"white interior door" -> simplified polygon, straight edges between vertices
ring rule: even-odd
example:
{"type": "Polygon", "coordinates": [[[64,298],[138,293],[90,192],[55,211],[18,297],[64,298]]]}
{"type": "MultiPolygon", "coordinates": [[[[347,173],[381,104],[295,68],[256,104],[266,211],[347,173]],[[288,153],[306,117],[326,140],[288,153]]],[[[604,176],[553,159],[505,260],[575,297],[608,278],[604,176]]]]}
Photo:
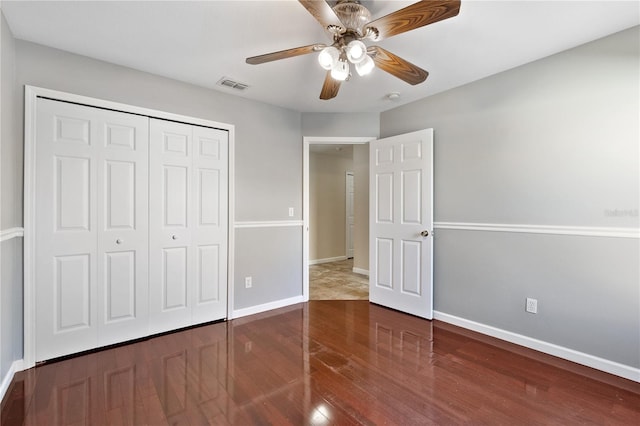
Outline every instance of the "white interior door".
{"type": "Polygon", "coordinates": [[[192,127],[189,125],[161,120],[150,119],[150,177],[149,212],[150,219],[149,258],[150,263],[149,288],[150,333],[156,333],[191,325],[191,313],[190,290],[193,286],[194,276],[194,259],[191,246],[192,182],[192,127]]]}
{"type": "Polygon", "coordinates": [[[433,315],[433,240],[431,234],[433,227],[433,128],[370,142],[370,301],[394,309],[425,318],[431,319],[433,315]]]}
{"type": "Polygon", "coordinates": [[[192,240],[195,252],[195,288],[192,294],[192,323],[199,323],[226,318],[227,314],[227,261],[228,219],[228,131],[215,129],[193,126],[193,141],[194,145],[193,162],[194,199],[192,240]]]}
{"type": "Polygon", "coordinates": [[[45,99],[38,99],[37,106],[35,239],[36,243],[36,362],[112,343],[115,336],[117,341],[146,335],[147,277],[147,168],[148,118],[45,99]]]}
{"type": "Polygon", "coordinates": [[[347,258],[354,258],[354,176],[353,172],[346,172],[346,198],[345,202],[346,208],[346,254],[347,258]]]}
{"type": "Polygon", "coordinates": [[[100,291],[98,295],[98,333],[99,347],[136,338],[147,335],[148,326],[148,163],[149,121],[147,117],[98,109],[95,116],[101,124],[99,141],[104,137],[104,143],[98,151],[98,190],[95,195],[98,212],[98,251],[100,258],[98,268],[100,291]]]}
{"type": "Polygon", "coordinates": [[[228,132],[162,120],[150,119],[150,220],[149,259],[152,266],[150,270],[150,333],[162,332],[198,323],[226,318],[227,313],[228,165],[228,132]]]}

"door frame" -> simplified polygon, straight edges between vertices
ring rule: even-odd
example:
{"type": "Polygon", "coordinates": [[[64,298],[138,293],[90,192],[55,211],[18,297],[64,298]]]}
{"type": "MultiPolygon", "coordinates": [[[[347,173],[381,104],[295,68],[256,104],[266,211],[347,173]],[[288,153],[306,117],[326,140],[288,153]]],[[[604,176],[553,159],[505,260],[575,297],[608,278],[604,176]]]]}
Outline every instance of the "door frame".
{"type": "Polygon", "coordinates": [[[22,370],[35,366],[36,327],[35,278],[35,181],[36,169],[35,165],[36,135],[36,104],[39,97],[117,111],[189,124],[215,128],[228,131],[229,138],[228,147],[228,211],[227,312],[227,319],[232,319],[233,307],[233,288],[234,276],[233,272],[234,258],[234,209],[235,203],[234,190],[235,160],[234,153],[235,129],[234,125],[115,102],[33,86],[25,85],[24,98],[24,185],[23,194],[24,198],[23,279],[24,286],[23,339],[23,357],[22,370]]]}
{"type": "Polygon", "coordinates": [[[346,171],[345,174],[345,242],[346,248],[345,252],[348,259],[350,249],[354,251],[353,233],[349,239],[349,201],[351,201],[352,214],[355,216],[354,212],[355,210],[354,200],[355,198],[355,193],[350,200],[349,191],[349,176],[351,176],[352,181],[352,185],[354,185],[354,192],[355,190],[355,175],[353,171],[346,171]]]}
{"type": "Polygon", "coordinates": [[[302,257],[303,299],[305,302],[309,300],[309,229],[310,222],[309,205],[309,162],[310,144],[326,145],[343,144],[360,145],[367,144],[371,141],[378,138],[374,136],[356,137],[329,137],[303,136],[303,252],[302,257]]]}

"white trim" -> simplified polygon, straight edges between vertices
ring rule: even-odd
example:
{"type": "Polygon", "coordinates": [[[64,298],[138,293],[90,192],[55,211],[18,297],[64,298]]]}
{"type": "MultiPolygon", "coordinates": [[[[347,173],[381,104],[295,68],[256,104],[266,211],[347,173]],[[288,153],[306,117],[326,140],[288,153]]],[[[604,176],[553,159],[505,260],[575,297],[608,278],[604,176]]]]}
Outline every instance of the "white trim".
{"type": "Polygon", "coordinates": [[[290,220],[286,221],[235,221],[235,228],[260,228],[283,227],[299,227],[303,226],[303,221],[299,220],[290,220]]]}
{"type": "Polygon", "coordinates": [[[359,145],[366,144],[378,138],[373,136],[361,137],[333,137],[311,136],[303,136],[303,244],[302,267],[303,289],[303,297],[304,301],[309,301],[309,228],[310,224],[309,203],[309,153],[311,144],[344,144],[359,145]]]}
{"type": "Polygon", "coordinates": [[[235,177],[235,126],[229,126],[228,133],[229,140],[228,149],[228,221],[227,266],[227,319],[230,320],[233,318],[234,297],[234,284],[235,277],[234,273],[235,257],[235,177]]]}
{"type": "Polygon", "coordinates": [[[24,235],[24,229],[20,227],[15,227],[13,228],[6,229],[4,230],[0,230],[0,242],[3,242],[14,238],[23,237],[24,235]]]}
{"type": "Polygon", "coordinates": [[[135,106],[32,86],[25,85],[24,112],[24,229],[23,261],[24,275],[24,327],[23,331],[24,347],[22,369],[32,368],[35,364],[35,347],[36,341],[35,318],[35,215],[35,169],[36,105],[38,96],[52,99],[147,116],[150,117],[215,128],[228,131],[229,140],[228,151],[228,200],[229,204],[228,237],[227,319],[232,318],[233,309],[234,249],[234,223],[235,153],[235,129],[234,125],[135,106]]]}
{"type": "Polygon", "coordinates": [[[367,276],[368,278],[369,274],[369,270],[367,270],[359,268],[353,267],[352,270],[353,273],[355,273],[367,276]]]}
{"type": "Polygon", "coordinates": [[[23,370],[23,361],[21,358],[20,360],[16,360],[10,365],[9,369],[6,374],[2,379],[0,383],[0,401],[2,401],[5,395],[8,390],[12,380],[16,372],[23,370]]]}
{"type": "Polygon", "coordinates": [[[336,257],[326,258],[311,260],[308,261],[309,265],[313,265],[320,264],[329,263],[338,261],[342,261],[347,259],[347,256],[338,256],[336,257]]]}
{"type": "Polygon", "coordinates": [[[568,348],[498,328],[437,311],[434,311],[434,319],[448,323],[516,344],[564,359],[612,374],[640,383],[640,369],[622,364],[568,348]]]}
{"type": "Polygon", "coordinates": [[[291,298],[279,300],[263,304],[240,309],[233,311],[233,317],[234,319],[267,311],[284,307],[299,303],[305,302],[304,297],[302,296],[296,296],[291,298]]]}
{"type": "Polygon", "coordinates": [[[24,200],[23,223],[24,229],[23,252],[23,281],[24,289],[23,334],[23,368],[32,368],[35,364],[36,337],[35,314],[36,302],[35,293],[35,206],[36,202],[35,181],[36,170],[35,165],[36,110],[36,102],[39,90],[30,86],[25,86],[24,113],[24,173],[23,182],[24,200]]]}
{"type": "Polygon", "coordinates": [[[497,232],[528,233],[540,234],[563,235],[598,237],[605,237],[628,238],[640,239],[640,229],[634,228],[594,227],[568,226],[540,225],[516,224],[472,223],[456,222],[434,222],[434,229],[461,230],[497,232]]]}
{"type": "MultiPolygon", "coordinates": [[[[355,252],[355,247],[354,236],[352,233],[351,238],[348,238],[349,234],[349,214],[348,207],[350,198],[349,196],[348,177],[351,176],[353,186],[355,191],[355,175],[353,171],[346,171],[345,174],[345,241],[345,252],[347,256],[353,257],[355,252]]],[[[355,192],[351,198],[352,212],[354,219],[355,224],[355,192]]]]}

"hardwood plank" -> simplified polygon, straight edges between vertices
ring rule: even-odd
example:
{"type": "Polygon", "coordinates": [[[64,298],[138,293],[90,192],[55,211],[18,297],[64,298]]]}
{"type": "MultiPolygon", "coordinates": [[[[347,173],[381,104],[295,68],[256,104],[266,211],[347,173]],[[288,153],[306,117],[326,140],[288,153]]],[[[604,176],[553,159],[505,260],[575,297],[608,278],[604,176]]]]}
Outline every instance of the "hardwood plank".
{"type": "Polygon", "coordinates": [[[640,384],[447,324],[406,315],[363,301],[313,301],[227,322],[202,326],[39,366],[16,375],[1,405],[1,425],[116,424],[167,424],[230,425],[271,424],[286,425],[317,424],[371,425],[376,424],[604,424],[617,425],[640,424],[640,384]]]}

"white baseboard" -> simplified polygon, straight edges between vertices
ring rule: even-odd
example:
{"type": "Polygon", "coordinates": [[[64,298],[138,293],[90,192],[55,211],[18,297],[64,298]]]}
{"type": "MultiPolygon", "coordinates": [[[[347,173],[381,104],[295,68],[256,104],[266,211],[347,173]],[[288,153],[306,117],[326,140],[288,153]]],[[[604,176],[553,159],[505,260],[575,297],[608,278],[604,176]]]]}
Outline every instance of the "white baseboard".
{"type": "Polygon", "coordinates": [[[21,359],[13,362],[10,367],[6,374],[2,379],[0,386],[0,401],[2,401],[7,391],[16,372],[21,371],[22,369],[23,360],[21,359]]]}
{"type": "Polygon", "coordinates": [[[355,268],[352,268],[352,272],[363,275],[368,276],[369,276],[369,270],[365,270],[360,268],[353,267],[355,268]]]}
{"type": "Polygon", "coordinates": [[[284,307],[295,304],[304,302],[304,296],[297,296],[295,297],[289,298],[263,304],[242,309],[234,310],[232,318],[234,319],[267,311],[284,307]]]}
{"type": "Polygon", "coordinates": [[[547,342],[494,327],[434,310],[434,319],[438,320],[471,330],[551,355],[596,369],[631,380],[636,382],[640,382],[640,369],[605,359],[547,342]]]}
{"type": "Polygon", "coordinates": [[[336,257],[326,258],[321,259],[309,260],[309,265],[313,265],[333,262],[346,260],[348,258],[345,256],[340,256],[336,257]]]}

